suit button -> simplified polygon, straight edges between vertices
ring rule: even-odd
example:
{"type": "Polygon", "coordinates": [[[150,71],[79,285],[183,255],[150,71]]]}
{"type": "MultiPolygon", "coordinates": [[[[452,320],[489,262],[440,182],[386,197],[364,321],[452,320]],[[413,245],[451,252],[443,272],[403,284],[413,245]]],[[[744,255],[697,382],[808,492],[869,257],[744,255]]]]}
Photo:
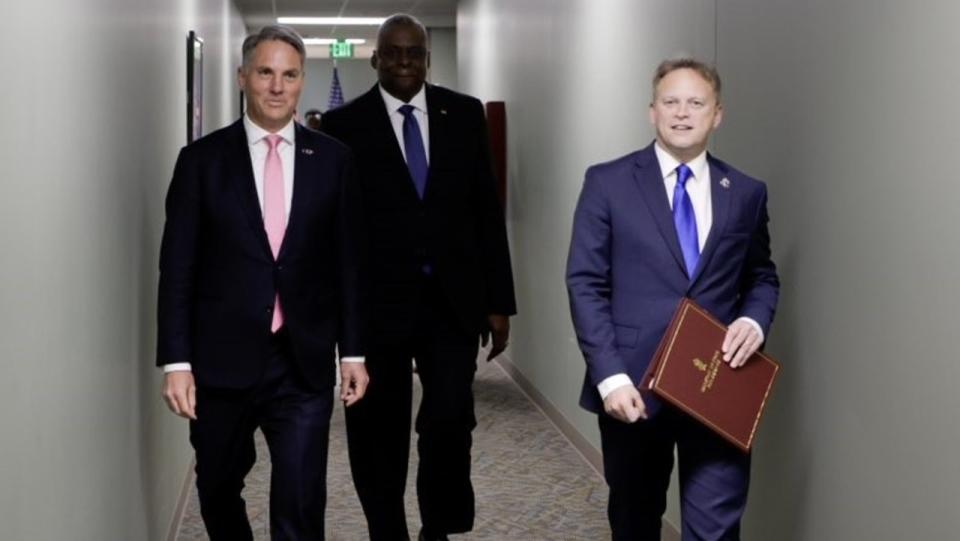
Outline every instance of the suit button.
{"type": "Polygon", "coordinates": [[[284,266],[282,265],[278,265],[277,268],[277,270],[281,271],[284,270],[284,266]]]}
{"type": "Polygon", "coordinates": [[[273,307],[271,306],[266,308],[266,312],[267,314],[271,314],[273,311],[273,307]]]}

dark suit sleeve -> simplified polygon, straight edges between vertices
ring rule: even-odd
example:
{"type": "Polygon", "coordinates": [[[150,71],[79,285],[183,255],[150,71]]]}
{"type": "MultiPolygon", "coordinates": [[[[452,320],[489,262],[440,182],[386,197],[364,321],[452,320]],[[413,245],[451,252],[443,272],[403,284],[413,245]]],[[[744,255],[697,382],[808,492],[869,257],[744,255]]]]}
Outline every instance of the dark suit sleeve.
{"type": "Polygon", "coordinates": [[[348,141],[345,140],[345,132],[344,127],[340,121],[341,114],[340,110],[335,112],[329,113],[324,115],[321,125],[321,132],[324,133],[346,145],[350,146],[348,141]]]}
{"type": "Polygon", "coordinates": [[[762,185],[757,205],[756,226],[746,258],[740,284],[740,295],[741,301],[740,316],[754,319],[764,330],[765,336],[769,336],[769,331],[773,318],[779,295],[779,282],[775,265],[771,259],[770,238],[768,229],[767,198],[766,188],[762,185]]]}
{"type": "Polygon", "coordinates": [[[516,306],[510,256],[503,209],[497,196],[495,176],[491,156],[487,126],[482,104],[477,100],[473,100],[476,109],[472,116],[477,119],[478,155],[476,182],[474,193],[479,205],[478,220],[478,229],[485,285],[487,314],[516,315],[516,306]]]}
{"type": "Polygon", "coordinates": [[[341,174],[338,226],[339,230],[338,251],[342,291],[341,324],[338,340],[338,349],[340,357],[364,356],[364,320],[366,269],[365,244],[359,183],[355,173],[352,156],[347,155],[341,174]]]}
{"type": "Polygon", "coordinates": [[[588,375],[594,387],[612,375],[627,372],[626,366],[616,346],[611,303],[611,242],[612,236],[610,208],[602,183],[594,167],[587,170],[585,181],[576,207],[570,249],[568,257],[566,279],[572,317],[579,344],[588,366],[588,375]]]}
{"type": "Polygon", "coordinates": [[[158,302],[158,345],[156,362],[158,366],[172,363],[191,362],[192,324],[194,281],[200,218],[199,176],[196,153],[185,147],[179,154],[166,200],[166,218],[161,245],[160,258],[160,272],[158,302]]]}

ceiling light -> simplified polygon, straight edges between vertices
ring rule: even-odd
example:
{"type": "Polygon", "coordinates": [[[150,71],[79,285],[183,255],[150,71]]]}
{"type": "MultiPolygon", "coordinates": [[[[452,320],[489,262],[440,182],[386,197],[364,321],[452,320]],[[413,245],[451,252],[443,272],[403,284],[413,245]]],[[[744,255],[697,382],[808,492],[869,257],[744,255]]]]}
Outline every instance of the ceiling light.
{"type": "MultiPolygon", "coordinates": [[[[303,41],[305,45],[330,45],[336,43],[341,40],[333,38],[304,38],[303,41]]],[[[366,39],[353,38],[349,38],[345,40],[342,40],[349,44],[360,45],[366,43],[366,39]]]]}
{"type": "Polygon", "coordinates": [[[386,18],[380,17],[284,17],[277,17],[278,24],[301,25],[320,25],[343,26],[378,26],[384,22],[386,18]]]}

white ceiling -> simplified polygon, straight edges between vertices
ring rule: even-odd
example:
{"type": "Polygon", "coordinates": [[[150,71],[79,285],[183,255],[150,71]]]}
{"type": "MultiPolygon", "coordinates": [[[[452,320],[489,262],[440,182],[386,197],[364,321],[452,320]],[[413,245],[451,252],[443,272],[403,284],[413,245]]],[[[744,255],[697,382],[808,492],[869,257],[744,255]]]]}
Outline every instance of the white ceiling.
{"type": "MultiPolygon", "coordinates": [[[[398,12],[408,13],[417,17],[428,27],[455,27],[457,0],[234,0],[243,17],[248,28],[253,31],[267,24],[276,23],[276,17],[329,16],[360,17],[385,17],[398,12]]],[[[303,37],[330,38],[357,38],[366,39],[371,46],[375,42],[377,26],[311,26],[295,25],[293,26],[303,37]]]]}

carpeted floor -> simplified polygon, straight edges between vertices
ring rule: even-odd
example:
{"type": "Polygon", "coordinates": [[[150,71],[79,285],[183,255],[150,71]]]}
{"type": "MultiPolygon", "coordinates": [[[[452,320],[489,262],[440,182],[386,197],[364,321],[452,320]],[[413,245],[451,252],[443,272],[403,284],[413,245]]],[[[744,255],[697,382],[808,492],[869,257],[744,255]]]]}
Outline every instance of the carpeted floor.
{"type": "MultiPolygon", "coordinates": [[[[538,541],[582,541],[608,539],[610,535],[605,516],[607,490],[601,478],[495,363],[479,362],[475,388],[478,426],[474,433],[473,462],[473,479],[477,500],[477,519],[473,532],[450,537],[455,540],[538,541]]],[[[360,541],[367,538],[364,518],[349,475],[342,407],[338,404],[332,417],[328,476],[327,539],[331,541],[360,541]]],[[[258,434],[258,462],[248,478],[244,496],[257,540],[269,540],[268,512],[269,454],[264,441],[258,434]]],[[[200,516],[195,487],[191,492],[177,541],[198,541],[207,539],[200,516]]],[[[420,529],[413,482],[416,469],[415,439],[412,439],[411,462],[406,501],[409,527],[412,537],[420,529]]],[[[419,401],[418,383],[414,400],[419,401]]]]}

